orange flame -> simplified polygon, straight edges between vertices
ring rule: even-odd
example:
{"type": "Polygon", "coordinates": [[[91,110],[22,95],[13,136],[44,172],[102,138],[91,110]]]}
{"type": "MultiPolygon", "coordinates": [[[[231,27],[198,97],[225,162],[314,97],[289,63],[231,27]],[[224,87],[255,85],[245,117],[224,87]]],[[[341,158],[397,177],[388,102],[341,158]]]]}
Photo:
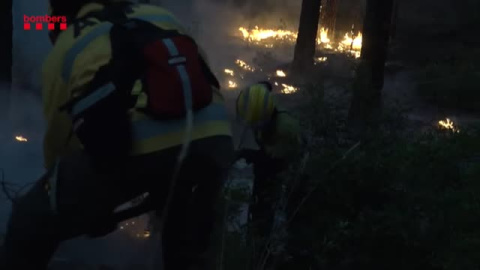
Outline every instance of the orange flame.
{"type": "MultiPolygon", "coordinates": [[[[245,41],[263,46],[269,48],[274,48],[272,41],[285,41],[290,43],[294,43],[298,37],[298,33],[293,31],[276,29],[268,29],[255,26],[255,28],[250,30],[245,27],[240,27],[239,29],[245,41]],[[268,41],[268,44],[264,43],[268,41]]],[[[324,48],[344,53],[347,53],[359,58],[361,52],[363,37],[361,32],[354,36],[348,33],[346,33],[340,42],[333,42],[329,36],[329,30],[322,27],[320,27],[316,43],[324,48]]]]}

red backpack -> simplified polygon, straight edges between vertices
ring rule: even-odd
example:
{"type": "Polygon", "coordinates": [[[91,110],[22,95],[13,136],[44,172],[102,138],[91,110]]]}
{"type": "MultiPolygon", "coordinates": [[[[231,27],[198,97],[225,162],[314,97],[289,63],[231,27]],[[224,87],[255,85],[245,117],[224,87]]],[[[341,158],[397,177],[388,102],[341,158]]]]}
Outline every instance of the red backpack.
{"type": "Polygon", "coordinates": [[[219,83],[200,54],[196,43],[193,39],[174,30],[163,30],[149,22],[137,19],[124,19],[120,23],[116,21],[111,31],[111,38],[113,53],[112,64],[121,63],[119,72],[128,71],[132,80],[142,79],[143,91],[147,94],[148,102],[145,110],[155,116],[163,118],[173,118],[185,116],[186,110],[185,105],[191,104],[194,111],[204,108],[211,103],[213,94],[212,86],[220,88],[219,83]],[[128,62],[131,66],[125,66],[128,62]]]}
{"type": "Polygon", "coordinates": [[[194,111],[204,108],[211,103],[213,94],[212,86],[220,88],[219,83],[204,61],[194,40],[188,36],[183,35],[176,31],[163,30],[148,22],[135,19],[131,19],[111,31],[112,48],[116,48],[115,43],[121,46],[115,54],[124,61],[132,64],[131,68],[125,68],[135,75],[135,79],[141,78],[144,91],[149,99],[145,110],[152,115],[163,118],[173,118],[185,116],[186,110],[185,105],[190,105],[194,111]],[[126,48],[133,48],[129,53],[126,48]],[[127,43],[131,46],[123,46],[127,43]],[[128,59],[128,55],[133,58],[128,59]]]}
{"type": "Polygon", "coordinates": [[[147,102],[146,107],[140,109],[151,116],[160,119],[172,119],[184,117],[189,107],[194,111],[207,107],[212,101],[213,95],[213,87],[220,88],[218,81],[205,62],[199,52],[197,45],[193,39],[174,30],[163,30],[149,22],[137,19],[129,19],[126,15],[127,6],[111,6],[99,12],[90,13],[79,21],[92,17],[113,23],[110,33],[112,53],[111,61],[99,69],[95,76],[81,96],[75,98],[60,109],[68,111],[72,119],[75,133],[84,146],[85,150],[101,160],[115,160],[127,156],[132,142],[131,128],[127,112],[136,104],[138,97],[132,95],[133,86],[138,79],[142,81],[143,91],[147,96],[147,102]]]}

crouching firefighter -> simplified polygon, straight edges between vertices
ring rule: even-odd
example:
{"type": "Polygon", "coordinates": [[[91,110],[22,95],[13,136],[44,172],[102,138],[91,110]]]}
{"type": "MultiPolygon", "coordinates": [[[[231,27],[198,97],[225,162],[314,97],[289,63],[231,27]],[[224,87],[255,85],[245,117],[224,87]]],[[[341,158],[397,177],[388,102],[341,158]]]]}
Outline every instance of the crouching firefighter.
{"type": "MultiPolygon", "coordinates": [[[[255,84],[240,92],[236,104],[237,117],[245,123],[247,127],[252,128],[255,140],[260,150],[248,149],[242,149],[237,152],[236,159],[245,159],[248,164],[253,164],[254,176],[252,197],[253,201],[250,206],[250,225],[253,238],[259,240],[260,244],[256,244],[255,253],[261,255],[264,251],[263,241],[269,237],[274,224],[275,206],[279,199],[277,195],[281,193],[283,182],[280,177],[281,173],[287,171],[289,165],[300,156],[302,142],[299,122],[287,111],[280,108],[272,93],[272,85],[266,81],[255,84]]],[[[260,258],[254,258],[255,262],[260,258]]]]}
{"type": "Polygon", "coordinates": [[[118,206],[148,192],[150,201],[144,212],[155,210],[160,214],[168,213],[163,230],[164,269],[210,269],[205,258],[215,217],[215,204],[234,154],[230,126],[217,81],[209,68],[203,53],[178,23],[173,15],[160,7],[105,0],[101,1],[81,0],[50,0],[50,10],[53,16],[67,16],[68,29],[54,30],[49,34],[54,46],[43,66],[43,87],[44,111],[48,125],[44,142],[45,165],[47,172],[32,189],[14,203],[3,248],[0,269],[45,269],[61,241],[82,235],[99,236],[112,232],[116,228],[115,210],[118,206]]]}

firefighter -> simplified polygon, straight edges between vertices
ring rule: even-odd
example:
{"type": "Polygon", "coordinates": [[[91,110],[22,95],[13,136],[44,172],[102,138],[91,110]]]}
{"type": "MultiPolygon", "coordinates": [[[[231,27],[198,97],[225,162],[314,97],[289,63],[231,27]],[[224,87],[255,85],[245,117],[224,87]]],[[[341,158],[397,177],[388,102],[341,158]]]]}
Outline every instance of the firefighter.
{"type": "Polygon", "coordinates": [[[274,206],[278,199],[283,183],[280,178],[281,173],[286,171],[290,163],[296,159],[299,155],[301,143],[300,124],[288,111],[280,109],[272,93],[272,85],[266,81],[252,85],[239,94],[236,104],[237,117],[245,123],[247,127],[251,127],[259,150],[249,149],[242,149],[237,152],[236,159],[244,159],[249,164],[253,164],[254,175],[253,192],[253,201],[249,208],[253,235],[262,242],[271,232],[275,215],[274,206]]]}
{"type": "MultiPolygon", "coordinates": [[[[163,235],[164,259],[165,269],[209,269],[205,255],[210,244],[210,237],[215,217],[216,201],[231,163],[234,157],[231,129],[222,97],[216,83],[207,84],[212,98],[208,106],[178,118],[166,119],[149,117],[145,110],[136,108],[151,104],[149,95],[143,95],[127,112],[128,127],[132,129],[131,134],[108,130],[118,122],[122,122],[119,109],[96,111],[90,108],[104,108],[106,103],[91,100],[103,98],[113,104],[116,98],[104,98],[112,88],[103,88],[90,95],[82,95],[96,80],[101,68],[112,62],[114,47],[109,38],[112,24],[93,16],[86,20],[76,20],[94,14],[103,14],[115,8],[117,16],[120,7],[126,17],[149,21],[159,29],[177,30],[180,34],[185,32],[174,16],[165,9],[154,6],[107,0],[49,0],[51,16],[67,16],[68,29],[52,31],[50,36],[53,46],[43,66],[42,80],[44,111],[47,122],[47,128],[44,140],[44,157],[47,173],[25,194],[14,203],[0,260],[0,269],[45,269],[55,251],[61,242],[82,235],[101,236],[113,231],[117,227],[111,221],[114,211],[118,206],[146,193],[153,197],[152,210],[162,211],[167,203],[168,194],[172,194],[163,235]],[[73,97],[84,97],[72,108],[65,110],[64,106],[71,101],[73,97]],[[119,157],[123,152],[111,146],[116,146],[122,149],[131,142],[125,157],[119,157]],[[72,117],[84,110],[90,112],[74,121],[72,117]],[[116,154],[103,153],[100,149],[104,146],[116,154]],[[190,136],[183,136],[187,127],[190,136]],[[182,149],[186,155],[179,158],[182,149]],[[173,193],[167,193],[172,186],[173,193]]],[[[129,76],[129,72],[121,71],[119,75],[111,77],[117,90],[127,88],[117,82],[129,76]]],[[[170,58],[168,64],[175,65],[182,59],[170,58]]],[[[136,81],[132,90],[138,89],[142,82],[136,81]]],[[[163,83],[167,88],[172,81],[152,82],[163,83]]],[[[131,73],[139,68],[131,67],[131,73]]],[[[178,72],[186,69],[177,68],[178,72]]]]}

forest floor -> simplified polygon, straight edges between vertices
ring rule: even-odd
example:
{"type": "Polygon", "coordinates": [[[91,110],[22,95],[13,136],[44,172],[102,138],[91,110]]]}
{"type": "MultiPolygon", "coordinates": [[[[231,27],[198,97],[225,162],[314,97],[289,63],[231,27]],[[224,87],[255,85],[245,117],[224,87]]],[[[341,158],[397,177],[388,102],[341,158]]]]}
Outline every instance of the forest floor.
{"type": "MultiPolygon", "coordinates": [[[[150,255],[152,244],[149,240],[141,237],[147,221],[147,217],[143,216],[121,224],[124,225],[130,223],[130,229],[118,232],[101,240],[94,240],[98,244],[96,249],[82,248],[78,250],[78,246],[88,246],[88,240],[79,240],[74,244],[63,247],[62,252],[57,254],[52,264],[51,270],[71,269],[69,270],[110,269],[147,269],[139,263],[144,262],[150,255]],[[105,257],[120,257],[113,254],[112,250],[119,251],[132,262],[127,266],[106,266],[111,264],[99,265],[98,261],[107,261],[105,257]],[[81,257],[90,257],[90,262],[83,262],[81,257]],[[83,253],[76,256],[68,257],[69,254],[83,253]],[[136,226],[132,226],[132,221],[136,222],[136,226]],[[125,246],[119,250],[119,246],[125,246]]],[[[454,109],[442,109],[423,101],[417,96],[415,74],[417,69],[398,61],[387,63],[387,68],[383,93],[383,100],[386,107],[394,105],[404,113],[413,129],[420,131],[424,128],[437,126],[439,120],[450,119],[459,127],[475,123],[480,123],[480,113],[467,113],[454,109]]],[[[223,74],[219,76],[223,84],[228,86],[229,80],[234,80],[239,85],[234,88],[226,88],[223,92],[232,122],[235,139],[235,147],[239,145],[240,139],[244,126],[235,120],[235,100],[240,88],[256,81],[268,78],[279,85],[276,90],[280,102],[284,107],[294,110],[307,100],[301,94],[302,90],[301,86],[296,86],[296,81],[290,78],[288,74],[284,77],[275,76],[276,70],[282,70],[287,71],[288,61],[283,57],[263,53],[248,53],[249,57],[241,59],[257,69],[254,73],[235,66],[234,62],[237,58],[234,49],[230,60],[235,70],[235,77],[223,74]],[[292,94],[281,94],[282,84],[286,84],[298,88],[297,92],[292,94]]],[[[326,62],[318,63],[309,80],[316,81],[321,80],[324,85],[325,99],[339,100],[339,96],[344,96],[342,102],[349,102],[350,87],[354,77],[354,66],[357,61],[342,55],[329,55],[326,62]]],[[[232,171],[231,177],[237,182],[249,183],[252,179],[245,179],[245,175],[249,175],[249,166],[232,171]]],[[[242,143],[242,147],[257,147],[250,132],[242,143]]],[[[243,213],[241,219],[245,222],[245,217],[243,213]]],[[[280,51],[275,55],[283,55],[280,51]]],[[[321,52],[318,57],[324,57],[321,52]]],[[[240,53],[245,57],[245,52],[240,53]]]]}

